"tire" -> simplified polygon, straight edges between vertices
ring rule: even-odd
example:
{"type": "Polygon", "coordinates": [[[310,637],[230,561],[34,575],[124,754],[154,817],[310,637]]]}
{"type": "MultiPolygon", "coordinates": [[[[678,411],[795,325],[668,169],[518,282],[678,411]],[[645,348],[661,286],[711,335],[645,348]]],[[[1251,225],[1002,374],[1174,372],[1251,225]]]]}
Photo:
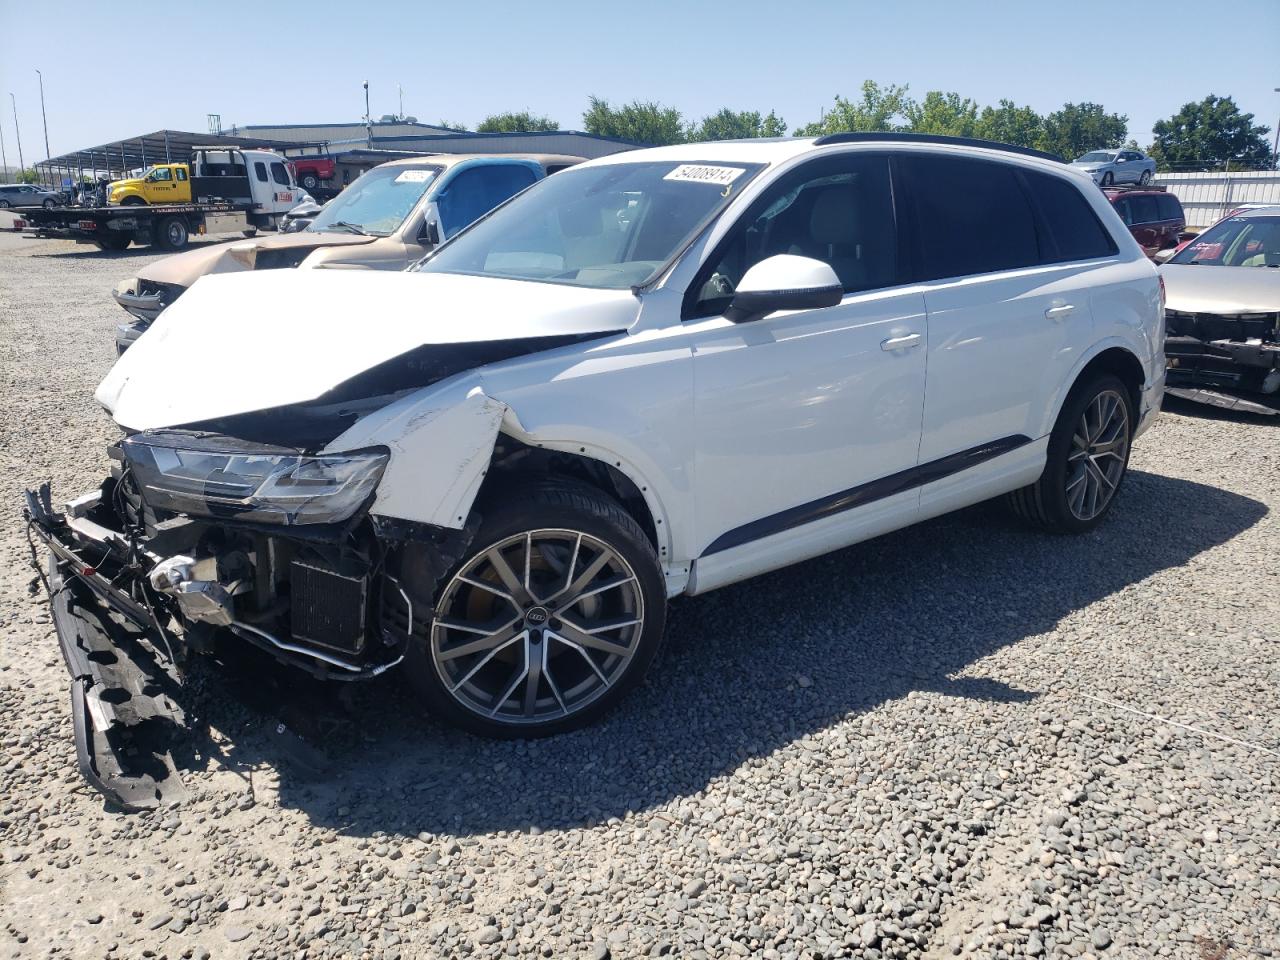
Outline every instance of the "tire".
{"type": "Polygon", "coordinates": [[[659,651],[665,623],[665,585],[654,548],[637,523],[619,504],[593,488],[574,484],[542,482],[491,499],[464,558],[434,584],[407,555],[401,577],[417,608],[432,610],[431,626],[412,636],[405,662],[411,682],[427,708],[447,722],[477,734],[499,738],[537,738],[587,726],[609,711],[643,678],[659,651]],[[486,635],[476,624],[498,629],[486,635]],[[476,649],[459,655],[458,649],[468,645],[476,649]],[[507,567],[500,573],[495,556],[507,567]]]}
{"type": "Polygon", "coordinates": [[[1103,374],[1077,385],[1069,395],[1050,436],[1045,469],[1038,481],[1008,495],[1013,512],[1033,525],[1058,533],[1083,533],[1096,527],[1108,514],[1126,474],[1136,416],[1130,389],[1115,375],[1103,374]],[[1091,490],[1098,490],[1100,499],[1090,501],[1091,490]],[[1095,432],[1091,440],[1084,431],[1095,432]],[[1095,453],[1084,453],[1086,445],[1095,453]]]}
{"type": "Polygon", "coordinates": [[[142,198],[135,195],[125,197],[121,202],[120,206],[136,206],[147,205],[147,201],[142,198]]]}
{"type": "Polygon", "coordinates": [[[184,219],[178,216],[170,216],[160,221],[154,228],[152,245],[158,249],[168,251],[176,251],[185,248],[189,241],[189,229],[184,219]]]}
{"type": "Polygon", "coordinates": [[[43,208],[47,210],[51,210],[57,205],[56,201],[51,198],[47,198],[47,199],[43,201],[43,208]]]}
{"type": "Polygon", "coordinates": [[[299,181],[299,185],[308,192],[312,192],[318,188],[319,184],[319,179],[313,174],[309,173],[303,175],[299,181]]]}
{"type": "Polygon", "coordinates": [[[1151,170],[1144,170],[1141,175],[1138,182],[1140,186],[1147,186],[1150,182],[1152,178],[1151,170]]]}
{"type": "Polygon", "coordinates": [[[10,206],[10,202],[5,199],[0,199],[0,209],[8,209],[10,206]]]}
{"type": "Polygon", "coordinates": [[[1112,172],[1109,171],[1104,173],[1099,185],[1104,188],[1111,187],[1114,183],[1114,176],[1112,172]]]}
{"type": "Polygon", "coordinates": [[[123,251],[129,247],[131,239],[128,235],[114,234],[109,233],[93,241],[99,250],[113,252],[123,251]]]}

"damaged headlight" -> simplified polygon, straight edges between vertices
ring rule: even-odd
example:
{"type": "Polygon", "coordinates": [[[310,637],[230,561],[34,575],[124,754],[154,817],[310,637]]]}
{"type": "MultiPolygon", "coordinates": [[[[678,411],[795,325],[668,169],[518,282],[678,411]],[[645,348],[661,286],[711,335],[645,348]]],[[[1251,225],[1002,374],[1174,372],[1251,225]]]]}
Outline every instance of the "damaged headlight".
{"type": "Polygon", "coordinates": [[[221,437],[159,432],[138,434],[121,442],[122,451],[145,501],[153,509],[193,515],[233,518],[286,525],[337,523],[349,518],[370,498],[383,473],[389,455],[377,450],[331,455],[307,455],[291,450],[241,443],[221,437]]]}

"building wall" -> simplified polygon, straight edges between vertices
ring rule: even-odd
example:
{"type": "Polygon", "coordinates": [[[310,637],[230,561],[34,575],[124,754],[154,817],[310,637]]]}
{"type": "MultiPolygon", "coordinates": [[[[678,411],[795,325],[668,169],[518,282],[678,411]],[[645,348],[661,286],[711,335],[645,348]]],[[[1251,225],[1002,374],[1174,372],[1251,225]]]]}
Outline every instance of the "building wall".
{"type": "Polygon", "coordinates": [[[1245,203],[1269,203],[1280,204],[1280,171],[1260,171],[1262,172],[1158,173],[1153,183],[1163,185],[1180,200],[1185,211],[1188,228],[1196,230],[1203,229],[1215,222],[1235,207],[1245,203]]]}
{"type": "MultiPolygon", "coordinates": [[[[223,132],[228,135],[238,134],[266,139],[290,140],[300,142],[313,142],[351,140],[365,140],[367,136],[366,126],[362,121],[351,123],[299,125],[292,124],[274,125],[249,125],[234,127],[223,132]]],[[[375,121],[372,125],[375,137],[394,135],[429,135],[451,133],[447,128],[417,123],[403,122],[388,123],[375,121]]]]}

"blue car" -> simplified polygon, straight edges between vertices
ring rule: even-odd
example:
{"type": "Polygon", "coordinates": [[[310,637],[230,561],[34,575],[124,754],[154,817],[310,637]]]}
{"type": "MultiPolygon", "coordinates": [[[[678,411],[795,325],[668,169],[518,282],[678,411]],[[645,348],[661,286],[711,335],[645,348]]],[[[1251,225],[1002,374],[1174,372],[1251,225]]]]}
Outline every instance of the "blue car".
{"type": "Polygon", "coordinates": [[[1156,161],[1137,150],[1122,149],[1092,151],[1074,160],[1070,166],[1091,175],[1095,182],[1104,187],[1125,183],[1132,183],[1146,186],[1156,173],[1156,161]]]}

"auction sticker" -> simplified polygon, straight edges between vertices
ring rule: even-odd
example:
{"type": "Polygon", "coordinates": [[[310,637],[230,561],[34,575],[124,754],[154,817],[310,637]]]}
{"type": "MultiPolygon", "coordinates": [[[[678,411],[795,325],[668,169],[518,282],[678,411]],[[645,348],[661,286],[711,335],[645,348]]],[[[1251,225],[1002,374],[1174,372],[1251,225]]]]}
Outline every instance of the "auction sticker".
{"type": "Polygon", "coordinates": [[[663,179],[671,181],[696,182],[713,184],[719,186],[729,186],[744,173],[745,169],[710,165],[685,164],[679,166],[667,174],[663,179]]]}
{"type": "Polygon", "coordinates": [[[434,175],[434,171],[424,170],[416,170],[410,169],[402,172],[395,178],[395,182],[399,183],[404,182],[424,182],[430,179],[434,175]]]}

